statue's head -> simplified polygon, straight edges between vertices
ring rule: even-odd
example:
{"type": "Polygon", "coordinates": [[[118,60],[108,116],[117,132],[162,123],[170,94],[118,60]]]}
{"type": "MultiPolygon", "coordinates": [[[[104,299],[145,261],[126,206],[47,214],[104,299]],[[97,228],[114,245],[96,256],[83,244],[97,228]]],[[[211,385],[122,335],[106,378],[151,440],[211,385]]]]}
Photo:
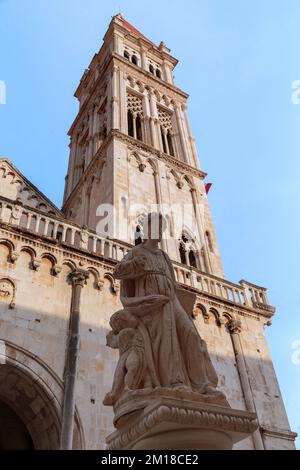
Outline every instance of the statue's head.
{"type": "Polygon", "coordinates": [[[106,336],[106,345],[112,348],[117,349],[118,347],[118,336],[112,331],[110,331],[106,336]]]}
{"type": "Polygon", "coordinates": [[[126,328],[135,328],[137,325],[137,320],[128,310],[124,309],[119,311],[118,311],[113,314],[110,319],[110,325],[114,333],[117,334],[123,329],[126,328]]]}
{"type": "Polygon", "coordinates": [[[166,221],[162,214],[154,212],[153,213],[149,213],[145,218],[143,224],[143,236],[144,240],[150,239],[153,240],[161,241],[164,232],[166,228],[166,221]]]}

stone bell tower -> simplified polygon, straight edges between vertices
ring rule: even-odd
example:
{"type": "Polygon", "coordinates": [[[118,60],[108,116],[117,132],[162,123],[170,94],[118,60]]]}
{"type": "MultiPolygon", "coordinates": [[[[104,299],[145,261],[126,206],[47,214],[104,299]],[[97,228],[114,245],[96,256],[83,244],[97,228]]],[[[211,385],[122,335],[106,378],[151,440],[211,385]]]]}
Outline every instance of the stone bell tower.
{"type": "Polygon", "coordinates": [[[173,73],[177,61],[162,41],[158,47],[150,41],[118,14],[114,16],[105,35],[101,49],[93,58],[89,67],[85,72],[75,93],[80,105],[78,113],[70,129],[70,159],[66,179],[63,211],[68,218],[101,234],[133,244],[138,240],[141,217],[155,207],[164,213],[168,222],[168,233],[162,245],[172,259],[205,272],[223,277],[223,270],[209,208],[204,183],[205,174],[200,168],[198,157],[187,114],[187,94],[175,85],[173,73]],[[104,233],[108,204],[114,207],[114,226],[104,233]]]}

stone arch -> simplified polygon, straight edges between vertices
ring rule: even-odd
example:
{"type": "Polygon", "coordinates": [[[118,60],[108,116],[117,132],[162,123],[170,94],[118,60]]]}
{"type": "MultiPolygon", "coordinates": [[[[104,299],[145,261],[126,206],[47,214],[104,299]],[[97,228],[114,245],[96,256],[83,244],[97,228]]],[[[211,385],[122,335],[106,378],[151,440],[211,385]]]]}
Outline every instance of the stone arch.
{"type": "Polygon", "coordinates": [[[224,319],[225,326],[227,326],[227,324],[233,320],[233,316],[229,313],[227,312],[223,312],[222,317],[222,319],[224,319]]]}
{"type": "Polygon", "coordinates": [[[36,251],[31,247],[25,245],[20,248],[20,255],[23,252],[25,252],[29,254],[31,258],[31,263],[33,264],[37,257],[36,251]]]}
{"type": "MultiPolygon", "coordinates": [[[[61,267],[58,267],[56,258],[53,254],[49,253],[42,253],[41,258],[41,268],[42,268],[44,261],[49,261],[51,266],[49,272],[52,276],[56,276],[61,270],[61,267]]],[[[48,269],[46,269],[45,272],[48,271],[48,269]]]]}
{"type": "Polygon", "coordinates": [[[186,182],[187,182],[190,189],[191,190],[195,190],[195,185],[193,180],[190,176],[186,175],[184,175],[184,178],[186,182]]]}
{"type": "Polygon", "coordinates": [[[6,276],[4,277],[0,277],[0,301],[9,305],[9,308],[14,308],[14,301],[15,299],[16,287],[14,282],[10,277],[6,276]]]}
{"type": "Polygon", "coordinates": [[[119,291],[119,285],[117,281],[116,281],[111,273],[105,273],[104,275],[104,279],[107,279],[110,283],[110,287],[111,291],[113,294],[117,294],[119,291]]]}
{"type": "Polygon", "coordinates": [[[46,252],[41,254],[41,260],[45,258],[51,261],[52,265],[52,267],[56,265],[57,264],[57,260],[55,256],[53,254],[46,252]]]}
{"type": "MultiPolygon", "coordinates": [[[[55,373],[39,358],[28,351],[10,342],[5,342],[0,339],[1,343],[0,357],[1,361],[0,374],[0,400],[10,407],[22,421],[26,427],[31,437],[35,450],[54,450],[59,448],[59,443],[61,424],[61,414],[63,398],[63,383],[55,373]]],[[[83,449],[85,445],[83,432],[80,418],[76,409],[74,436],[73,445],[74,449],[83,449]]]]}
{"type": "Polygon", "coordinates": [[[15,174],[15,173],[8,169],[7,174],[6,172],[6,177],[9,178],[10,176],[10,181],[9,181],[12,185],[13,183],[16,175],[15,174]]]}
{"type": "Polygon", "coordinates": [[[221,318],[219,313],[215,308],[211,307],[209,310],[209,314],[210,313],[214,316],[216,324],[218,325],[216,326],[221,326],[222,322],[221,323],[221,318]]]}
{"type": "Polygon", "coordinates": [[[179,244],[178,247],[180,259],[183,264],[188,264],[188,265],[201,270],[201,264],[200,251],[197,240],[195,239],[192,231],[185,224],[182,230],[181,237],[179,240],[179,244]]]}
{"type": "Polygon", "coordinates": [[[0,170],[2,173],[2,178],[6,178],[7,172],[7,168],[6,166],[2,164],[1,166],[0,164],[0,170]]]}
{"type": "Polygon", "coordinates": [[[147,161],[151,167],[154,173],[158,171],[158,166],[156,161],[150,157],[147,160],[147,161]]]}
{"type": "Polygon", "coordinates": [[[24,183],[23,182],[16,174],[15,180],[14,178],[13,184],[19,184],[19,190],[21,190],[23,186],[24,183]]]}
{"type": "Polygon", "coordinates": [[[194,307],[193,314],[193,318],[195,318],[199,315],[202,314],[205,322],[208,322],[209,316],[209,315],[205,306],[202,304],[198,302],[197,301],[194,307]]]}
{"type": "Polygon", "coordinates": [[[20,269],[20,267],[24,269],[30,269],[34,270],[38,268],[41,262],[37,261],[35,251],[29,247],[25,246],[23,246],[20,250],[18,259],[17,264],[17,265],[20,269]]]}
{"type": "Polygon", "coordinates": [[[6,255],[6,262],[10,261],[10,260],[15,249],[15,248],[14,244],[10,241],[5,239],[0,239],[0,248],[5,247],[7,251],[5,255],[4,253],[4,258],[6,255]]]}
{"type": "Polygon", "coordinates": [[[102,290],[104,282],[104,280],[100,278],[100,274],[98,270],[96,268],[92,267],[88,267],[87,270],[92,276],[94,280],[94,282],[93,284],[95,289],[102,290]]]}
{"type": "Polygon", "coordinates": [[[172,169],[169,169],[169,175],[173,175],[172,176],[174,179],[177,187],[180,189],[182,188],[184,183],[183,184],[182,174],[178,174],[176,170],[172,169]]]}
{"type": "Polygon", "coordinates": [[[76,270],[77,268],[76,263],[73,261],[68,259],[64,259],[66,260],[63,260],[62,265],[66,265],[69,266],[72,271],[76,270]]]}

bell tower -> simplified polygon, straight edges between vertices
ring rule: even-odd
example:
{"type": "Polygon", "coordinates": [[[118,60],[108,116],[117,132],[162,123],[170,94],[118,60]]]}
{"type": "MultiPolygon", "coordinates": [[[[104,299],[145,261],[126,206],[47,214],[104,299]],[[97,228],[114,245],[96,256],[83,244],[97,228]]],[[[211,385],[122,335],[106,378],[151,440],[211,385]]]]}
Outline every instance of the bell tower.
{"type": "Polygon", "coordinates": [[[134,244],[140,241],[140,220],[148,211],[159,210],[165,215],[168,226],[162,246],[173,260],[223,278],[223,270],[204,184],[205,173],[201,169],[187,114],[187,94],[175,85],[173,72],[178,62],[171,54],[169,48],[162,42],[157,46],[125,20],[121,14],[117,14],[112,20],[105,35],[101,49],[93,58],[88,68],[84,73],[74,96],[79,100],[79,111],[69,131],[70,141],[70,153],[68,171],[66,178],[63,210],[66,216],[81,226],[86,226],[100,234],[134,244]],[[113,223],[107,223],[108,213],[113,210],[113,223]]]}

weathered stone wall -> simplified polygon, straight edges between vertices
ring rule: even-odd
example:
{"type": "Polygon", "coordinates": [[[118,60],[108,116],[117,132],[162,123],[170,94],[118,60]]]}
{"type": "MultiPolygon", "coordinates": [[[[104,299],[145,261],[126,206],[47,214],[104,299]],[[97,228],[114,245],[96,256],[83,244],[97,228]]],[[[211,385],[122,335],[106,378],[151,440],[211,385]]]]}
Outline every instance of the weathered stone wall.
{"type": "MultiPolygon", "coordinates": [[[[51,428],[56,436],[53,440],[36,441],[36,446],[57,447],[61,414],[67,334],[70,313],[71,291],[68,275],[75,267],[88,271],[90,276],[82,291],[81,302],[81,317],[80,350],[76,395],[77,418],[74,446],[94,449],[104,446],[105,436],[112,431],[112,410],[102,405],[103,396],[110,389],[117,358],[117,354],[105,345],[110,315],[121,307],[118,294],[119,285],[111,278],[113,263],[60,244],[53,245],[43,239],[3,229],[1,233],[0,254],[0,320],[1,362],[10,361],[9,366],[13,372],[10,388],[0,387],[0,399],[8,400],[10,393],[16,393],[14,376],[22,372],[25,381],[34,373],[39,391],[35,393],[30,385],[27,394],[33,393],[31,400],[23,403],[25,418],[32,423],[30,429],[35,436],[39,427],[42,434],[51,428]],[[43,430],[43,421],[39,418],[43,406],[48,417],[47,426],[43,430]],[[38,400],[39,395],[44,397],[51,395],[56,410],[49,408],[46,398],[38,400]],[[36,406],[30,402],[37,398],[36,406]]],[[[245,410],[246,406],[228,324],[231,319],[239,319],[241,324],[239,333],[257,413],[259,418],[265,448],[293,448],[285,411],[263,331],[266,318],[246,308],[238,308],[229,302],[214,301],[209,294],[199,294],[195,310],[195,324],[207,343],[209,352],[219,377],[219,386],[225,393],[232,407],[245,410]]],[[[238,448],[253,448],[252,438],[240,442],[238,448]]],[[[18,411],[14,400],[11,404],[18,411]]]]}

